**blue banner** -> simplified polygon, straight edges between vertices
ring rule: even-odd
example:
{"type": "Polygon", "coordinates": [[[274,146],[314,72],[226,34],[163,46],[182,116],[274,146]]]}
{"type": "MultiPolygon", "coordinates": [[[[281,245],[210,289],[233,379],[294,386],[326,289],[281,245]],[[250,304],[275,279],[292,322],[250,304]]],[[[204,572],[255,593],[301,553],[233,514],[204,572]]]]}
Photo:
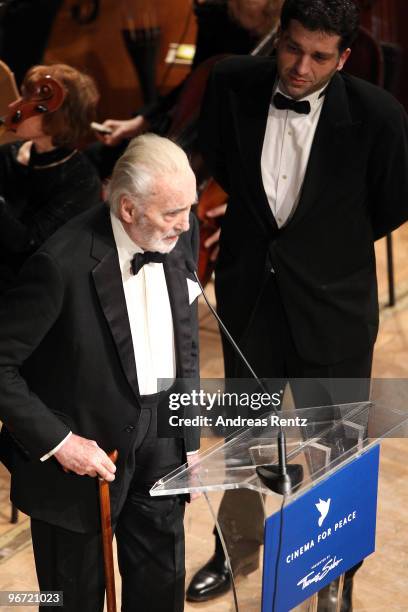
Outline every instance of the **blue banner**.
{"type": "Polygon", "coordinates": [[[262,605],[262,612],[286,612],[295,607],[370,554],[375,551],[375,541],[379,456],[379,446],[375,446],[291,503],[284,507],[283,512],[277,512],[266,520],[265,535],[262,605]]]}

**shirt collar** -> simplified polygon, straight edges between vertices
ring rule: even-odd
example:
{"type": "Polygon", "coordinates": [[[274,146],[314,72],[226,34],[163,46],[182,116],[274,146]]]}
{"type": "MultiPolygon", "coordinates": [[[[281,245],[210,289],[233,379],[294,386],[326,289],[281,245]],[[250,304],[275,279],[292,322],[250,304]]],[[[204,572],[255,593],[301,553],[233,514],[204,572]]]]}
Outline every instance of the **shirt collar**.
{"type": "MultiPolygon", "coordinates": [[[[323,93],[327,87],[327,82],[323,87],[309,95],[298,100],[299,102],[308,101],[312,110],[316,109],[320,105],[323,103],[324,99],[323,93]]],[[[275,85],[273,95],[280,93],[286,97],[294,99],[284,93],[280,86],[280,81],[279,79],[275,85]]]]}
{"type": "Polygon", "coordinates": [[[135,253],[144,253],[143,249],[138,246],[129,236],[125,230],[122,223],[118,217],[111,211],[110,216],[113,234],[118,254],[120,266],[122,273],[125,271],[129,271],[130,267],[130,263],[135,253]]]}

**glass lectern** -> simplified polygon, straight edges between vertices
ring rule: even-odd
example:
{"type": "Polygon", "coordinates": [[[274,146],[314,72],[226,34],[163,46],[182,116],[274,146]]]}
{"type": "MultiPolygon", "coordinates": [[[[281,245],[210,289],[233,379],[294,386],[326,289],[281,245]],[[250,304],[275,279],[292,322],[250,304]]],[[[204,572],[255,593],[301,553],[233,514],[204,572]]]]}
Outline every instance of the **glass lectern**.
{"type": "MultiPolygon", "coordinates": [[[[234,567],[229,566],[233,584],[231,610],[272,612],[285,610],[273,594],[273,605],[266,597],[266,591],[271,588],[277,592],[278,584],[268,584],[296,567],[297,558],[307,562],[311,547],[317,550],[323,538],[345,526],[344,534],[352,533],[345,524],[353,519],[353,498],[364,486],[354,490],[352,481],[347,484],[347,467],[366,455],[386,436],[397,435],[407,423],[407,414],[403,411],[370,402],[361,402],[334,406],[282,411],[279,415],[280,425],[276,422],[276,412],[264,414],[256,427],[241,430],[201,454],[197,465],[191,468],[183,466],[155,484],[151,491],[152,496],[201,492],[205,497],[228,559],[232,547],[241,545],[246,538],[236,528],[240,521],[234,519],[234,514],[245,513],[247,507],[251,507],[254,541],[261,534],[270,517],[284,517],[283,512],[315,489],[317,497],[311,508],[314,533],[305,536],[299,545],[289,552],[284,547],[285,530],[281,524],[275,532],[274,550],[266,547],[257,571],[248,572],[248,580],[234,580],[234,567]],[[274,465],[278,463],[277,440],[281,425],[285,433],[288,465],[297,465],[302,476],[294,485],[290,493],[283,497],[274,493],[260,477],[259,468],[274,465]],[[342,471],[342,483],[350,493],[350,509],[341,520],[335,518],[336,505],[340,507],[335,490],[321,499],[319,485],[332,479],[336,488],[341,486],[333,477],[342,471]],[[217,511],[214,499],[219,491],[227,492],[232,512],[224,522],[216,520],[222,513],[217,511]],[[276,556],[277,569],[267,576],[263,576],[263,572],[270,562],[266,555],[276,556]],[[245,490],[244,498],[241,494],[234,509],[234,497],[239,490],[245,490]],[[245,495],[252,500],[247,506],[245,495]]],[[[331,565],[321,565],[324,559],[307,570],[305,575],[300,572],[293,584],[304,589],[305,601],[291,609],[302,610],[315,610],[317,603],[317,594],[309,595],[329,581],[331,576],[319,583],[321,577],[331,565]]],[[[331,578],[337,578],[335,595],[340,601],[343,575],[339,576],[334,569],[331,578]]],[[[354,534],[363,533],[358,527],[354,534]]],[[[367,478],[377,476],[367,473],[367,478]]],[[[375,515],[373,526],[375,536],[375,515]]],[[[372,503],[376,504],[376,494],[372,503]]]]}

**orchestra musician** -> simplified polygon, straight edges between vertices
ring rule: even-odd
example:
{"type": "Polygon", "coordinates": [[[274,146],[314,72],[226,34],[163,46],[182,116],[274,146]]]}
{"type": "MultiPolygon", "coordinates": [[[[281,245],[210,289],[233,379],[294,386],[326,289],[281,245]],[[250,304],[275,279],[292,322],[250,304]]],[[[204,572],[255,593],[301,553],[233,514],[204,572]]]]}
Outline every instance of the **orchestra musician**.
{"type": "Polygon", "coordinates": [[[56,64],[51,66],[35,66],[25,75],[22,86],[22,98],[10,105],[6,125],[16,133],[17,141],[0,146],[0,291],[10,285],[26,259],[49,237],[62,225],[77,214],[100,202],[101,186],[97,174],[89,160],[77,148],[78,144],[89,131],[89,122],[93,119],[99,96],[94,82],[90,77],[67,65],[56,64]],[[48,80],[52,82],[54,96],[59,95],[58,107],[51,111],[45,108],[53,101],[47,99],[36,101],[38,94],[38,84],[48,80]]]}

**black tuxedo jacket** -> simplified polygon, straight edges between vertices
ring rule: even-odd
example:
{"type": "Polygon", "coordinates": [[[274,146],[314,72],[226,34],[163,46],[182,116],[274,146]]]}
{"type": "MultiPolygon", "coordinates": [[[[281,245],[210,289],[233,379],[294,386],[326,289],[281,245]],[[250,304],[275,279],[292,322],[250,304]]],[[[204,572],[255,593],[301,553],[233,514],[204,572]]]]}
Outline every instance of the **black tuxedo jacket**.
{"type": "MultiPolygon", "coordinates": [[[[4,424],[0,446],[0,456],[12,473],[11,496],[16,506],[33,517],[80,532],[98,529],[99,515],[96,478],[65,473],[54,457],[40,463],[40,458],[58,445],[69,431],[96,441],[106,452],[118,448],[117,476],[111,487],[112,511],[118,502],[127,458],[136,436],[140,399],[132,341],[117,253],[107,208],[101,205],[78,217],[55,234],[26,264],[16,286],[0,300],[0,418],[4,424]]],[[[189,305],[186,261],[195,256],[197,249],[196,221],[191,214],[191,230],[181,235],[175,248],[167,257],[164,268],[174,322],[177,372],[179,378],[198,378],[198,332],[196,303],[189,305]]],[[[185,433],[185,451],[199,448],[199,432],[190,428],[185,433]]]]}
{"type": "Polygon", "coordinates": [[[274,269],[282,300],[298,353],[305,361],[317,364],[333,364],[367,352],[375,341],[378,328],[378,309],[374,241],[395,229],[408,218],[408,157],[407,120],[404,110],[392,96],[360,79],[337,73],[329,84],[312,148],[299,204],[289,223],[279,231],[263,188],[260,162],[269,106],[277,74],[275,62],[269,58],[237,57],[220,62],[213,71],[202,107],[200,139],[203,154],[216,179],[230,196],[228,209],[222,224],[221,247],[216,274],[217,299],[219,311],[235,337],[242,340],[267,275],[274,269]]]}

